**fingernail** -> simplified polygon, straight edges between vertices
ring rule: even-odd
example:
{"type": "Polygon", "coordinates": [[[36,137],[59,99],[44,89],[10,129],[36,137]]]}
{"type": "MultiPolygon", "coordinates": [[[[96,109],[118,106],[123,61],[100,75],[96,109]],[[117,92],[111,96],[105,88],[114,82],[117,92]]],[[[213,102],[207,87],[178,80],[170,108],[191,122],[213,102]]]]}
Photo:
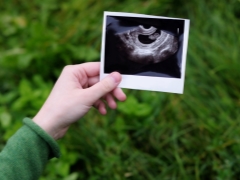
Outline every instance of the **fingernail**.
{"type": "Polygon", "coordinates": [[[121,76],[118,72],[114,72],[109,75],[114,79],[115,83],[119,83],[121,80],[121,76]]]}

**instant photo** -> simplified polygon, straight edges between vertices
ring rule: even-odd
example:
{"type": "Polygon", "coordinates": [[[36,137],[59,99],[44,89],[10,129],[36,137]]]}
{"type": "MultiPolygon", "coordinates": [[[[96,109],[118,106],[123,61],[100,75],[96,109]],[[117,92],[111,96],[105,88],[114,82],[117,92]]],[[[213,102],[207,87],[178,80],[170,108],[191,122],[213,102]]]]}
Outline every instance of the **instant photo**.
{"type": "Polygon", "coordinates": [[[101,62],[101,70],[100,77],[102,78],[106,75],[114,71],[117,71],[122,74],[123,80],[119,86],[134,89],[138,89],[159,91],[179,93],[183,93],[183,88],[185,72],[186,55],[189,25],[189,20],[145,15],[126,13],[105,12],[104,17],[102,43],[101,62]]]}

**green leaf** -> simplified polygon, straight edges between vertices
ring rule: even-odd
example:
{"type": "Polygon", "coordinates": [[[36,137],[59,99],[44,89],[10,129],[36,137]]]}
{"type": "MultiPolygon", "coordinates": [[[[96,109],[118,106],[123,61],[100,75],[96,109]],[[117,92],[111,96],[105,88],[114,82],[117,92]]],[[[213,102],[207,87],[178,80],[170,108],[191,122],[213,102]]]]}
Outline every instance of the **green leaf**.
{"type": "Polygon", "coordinates": [[[21,97],[22,96],[27,96],[31,95],[32,91],[31,85],[29,81],[26,79],[22,79],[20,82],[19,89],[21,97]]]}
{"type": "Polygon", "coordinates": [[[5,129],[9,127],[12,121],[12,119],[11,115],[7,112],[0,112],[0,122],[3,128],[5,128],[5,129]]]}
{"type": "Polygon", "coordinates": [[[77,172],[73,173],[64,178],[63,180],[77,180],[77,179],[79,176],[77,172]]]}
{"type": "Polygon", "coordinates": [[[127,101],[121,104],[119,104],[118,109],[122,112],[128,115],[133,115],[139,117],[144,117],[148,115],[150,115],[151,111],[152,111],[152,107],[147,104],[146,102],[146,104],[142,102],[143,103],[138,102],[136,98],[135,97],[130,95],[127,99],[127,101]]]}

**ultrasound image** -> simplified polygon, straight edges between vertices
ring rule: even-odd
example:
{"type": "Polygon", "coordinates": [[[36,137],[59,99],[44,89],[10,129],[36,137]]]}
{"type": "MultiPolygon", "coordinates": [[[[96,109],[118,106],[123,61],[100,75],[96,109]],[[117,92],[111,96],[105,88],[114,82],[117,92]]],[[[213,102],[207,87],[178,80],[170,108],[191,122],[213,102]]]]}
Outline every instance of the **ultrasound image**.
{"type": "Polygon", "coordinates": [[[159,77],[181,78],[181,66],[182,46],[184,26],[184,20],[166,19],[143,18],[131,17],[107,16],[106,27],[105,56],[104,73],[110,73],[113,71],[117,71],[122,74],[131,75],[155,76],[159,77]]]}

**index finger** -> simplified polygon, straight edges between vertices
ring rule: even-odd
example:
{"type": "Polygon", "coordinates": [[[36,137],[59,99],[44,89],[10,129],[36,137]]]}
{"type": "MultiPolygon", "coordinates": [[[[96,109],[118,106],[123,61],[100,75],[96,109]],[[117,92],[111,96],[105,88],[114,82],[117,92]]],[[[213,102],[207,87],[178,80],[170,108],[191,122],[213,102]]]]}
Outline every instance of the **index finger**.
{"type": "Polygon", "coordinates": [[[88,77],[91,77],[99,75],[100,71],[100,62],[93,62],[89,63],[86,63],[82,64],[82,68],[83,68],[88,77]]]}
{"type": "Polygon", "coordinates": [[[85,63],[77,65],[74,65],[77,70],[80,71],[84,70],[84,73],[88,76],[86,77],[91,77],[99,75],[100,71],[100,62],[88,62],[90,63],[85,63]]]}

